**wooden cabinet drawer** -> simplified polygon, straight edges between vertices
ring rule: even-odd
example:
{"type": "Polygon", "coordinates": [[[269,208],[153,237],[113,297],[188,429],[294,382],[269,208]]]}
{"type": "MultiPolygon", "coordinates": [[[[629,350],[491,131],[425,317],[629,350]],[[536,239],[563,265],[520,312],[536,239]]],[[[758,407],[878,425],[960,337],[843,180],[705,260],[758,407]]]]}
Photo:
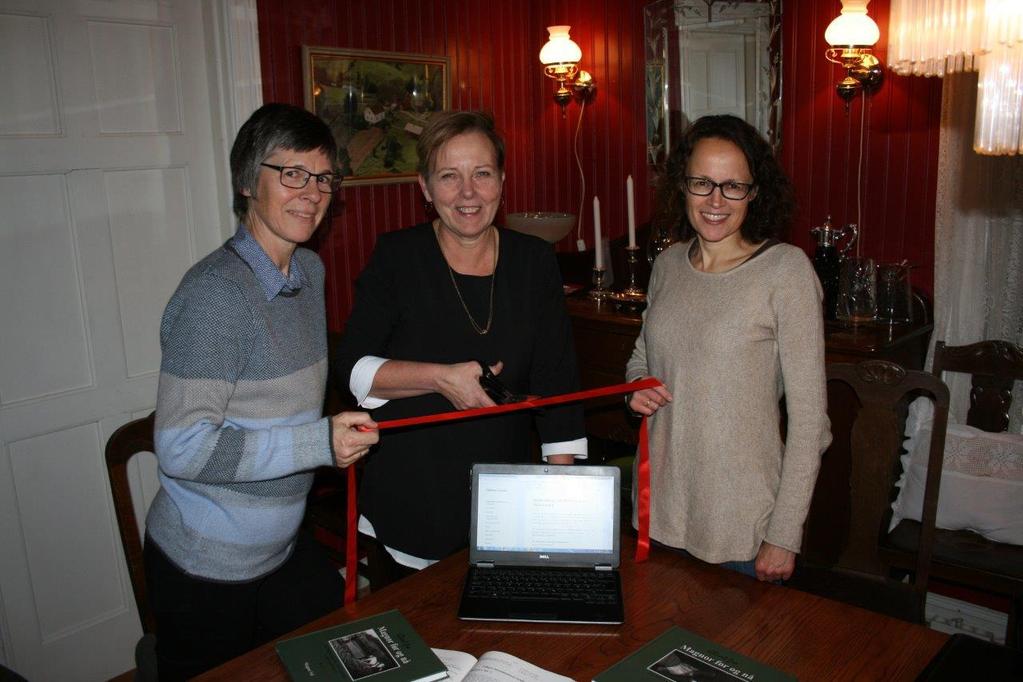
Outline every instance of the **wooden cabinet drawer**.
{"type": "MultiPolygon", "coordinates": [[[[597,380],[597,375],[601,374],[612,380],[608,383],[624,382],[625,366],[632,352],[635,341],[635,334],[624,334],[611,331],[597,329],[587,324],[574,324],[573,328],[577,357],[581,374],[593,374],[592,380],[597,380]]],[[[584,389],[606,384],[588,383],[587,379],[583,378],[584,389]]]]}

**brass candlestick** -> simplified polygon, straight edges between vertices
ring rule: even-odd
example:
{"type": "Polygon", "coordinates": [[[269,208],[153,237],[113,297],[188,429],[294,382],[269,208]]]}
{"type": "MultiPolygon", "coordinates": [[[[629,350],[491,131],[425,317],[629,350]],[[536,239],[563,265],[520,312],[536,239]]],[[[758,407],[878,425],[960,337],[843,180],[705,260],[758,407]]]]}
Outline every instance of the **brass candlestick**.
{"type": "Polygon", "coordinates": [[[589,297],[598,301],[603,300],[609,297],[610,291],[604,287],[604,281],[606,272],[604,268],[600,268],[594,267],[592,277],[593,287],[589,293],[589,297]]]}
{"type": "Polygon", "coordinates": [[[622,293],[630,297],[644,297],[645,293],[644,289],[638,285],[637,276],[637,271],[639,247],[637,246],[626,247],[626,252],[628,268],[628,277],[627,284],[622,293]]]}

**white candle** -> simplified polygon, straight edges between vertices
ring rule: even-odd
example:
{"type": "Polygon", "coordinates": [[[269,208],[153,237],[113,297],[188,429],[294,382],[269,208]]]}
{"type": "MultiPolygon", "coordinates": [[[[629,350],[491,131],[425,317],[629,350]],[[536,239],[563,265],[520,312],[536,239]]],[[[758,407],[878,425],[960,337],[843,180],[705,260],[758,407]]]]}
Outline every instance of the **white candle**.
{"type": "Polygon", "coordinates": [[[634,207],[634,186],[632,176],[628,175],[626,182],[628,225],[628,248],[636,248],[635,214],[634,207]]]}
{"type": "Polygon", "coordinates": [[[594,228],[595,254],[595,268],[599,270],[604,268],[603,259],[601,237],[601,229],[600,206],[599,198],[594,195],[593,204],[594,228]]]}

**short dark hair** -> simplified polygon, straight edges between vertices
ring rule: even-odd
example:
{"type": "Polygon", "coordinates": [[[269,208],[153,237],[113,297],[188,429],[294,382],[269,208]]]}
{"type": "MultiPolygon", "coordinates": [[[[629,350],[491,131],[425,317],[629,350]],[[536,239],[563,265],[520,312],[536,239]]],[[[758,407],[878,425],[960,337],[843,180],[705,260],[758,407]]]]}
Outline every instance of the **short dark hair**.
{"type": "Polygon", "coordinates": [[[475,132],[481,133],[490,140],[495,149],[497,169],[503,172],[505,160],[505,143],[496,131],[492,115],[486,112],[472,111],[447,111],[433,114],[419,137],[417,144],[418,163],[417,171],[424,179],[428,179],[437,153],[442,145],[458,135],[475,132]]]}
{"type": "Polygon", "coordinates": [[[689,221],[685,208],[686,198],[684,179],[693,150],[699,141],[709,138],[721,139],[733,143],[743,152],[750,170],[757,194],[749,203],[747,215],[740,229],[741,236],[749,243],[757,243],[770,238],[777,238],[790,221],[794,206],[791,183],[783,171],[770,145],[752,125],[734,115],[709,115],[700,118],[689,127],[668,157],[658,185],[653,223],[655,227],[670,230],[678,229],[680,238],[684,241],[694,238],[696,233],[689,221]]]}
{"type": "Polygon", "coordinates": [[[248,209],[248,197],[243,194],[244,189],[254,194],[261,163],[278,149],[300,152],[315,150],[322,151],[329,160],[333,171],[341,178],[344,170],[339,163],[337,143],[325,122],[310,112],[294,105],[279,103],[268,103],[256,110],[242,126],[237,134],[230,153],[230,164],[233,192],[233,210],[239,220],[243,219],[248,209]]]}

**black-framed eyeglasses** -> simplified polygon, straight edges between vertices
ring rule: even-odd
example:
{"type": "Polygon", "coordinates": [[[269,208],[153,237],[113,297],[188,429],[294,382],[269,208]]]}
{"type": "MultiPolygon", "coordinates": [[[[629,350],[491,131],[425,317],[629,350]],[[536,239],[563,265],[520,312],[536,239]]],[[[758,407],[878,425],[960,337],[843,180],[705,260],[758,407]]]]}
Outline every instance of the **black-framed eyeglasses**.
{"type": "Polygon", "coordinates": [[[722,196],[726,199],[735,200],[741,200],[746,198],[754,187],[754,183],[745,183],[734,181],[715,182],[707,178],[687,176],[683,178],[685,187],[688,192],[696,196],[709,196],[717,187],[721,192],[722,196]]]}
{"type": "Polygon", "coordinates": [[[305,187],[311,177],[316,178],[316,188],[323,193],[332,193],[340,186],[341,180],[338,176],[331,172],[314,174],[302,168],[290,166],[280,166],[262,162],[260,165],[278,171],[280,175],[280,181],[283,186],[294,189],[301,189],[305,187]]]}

